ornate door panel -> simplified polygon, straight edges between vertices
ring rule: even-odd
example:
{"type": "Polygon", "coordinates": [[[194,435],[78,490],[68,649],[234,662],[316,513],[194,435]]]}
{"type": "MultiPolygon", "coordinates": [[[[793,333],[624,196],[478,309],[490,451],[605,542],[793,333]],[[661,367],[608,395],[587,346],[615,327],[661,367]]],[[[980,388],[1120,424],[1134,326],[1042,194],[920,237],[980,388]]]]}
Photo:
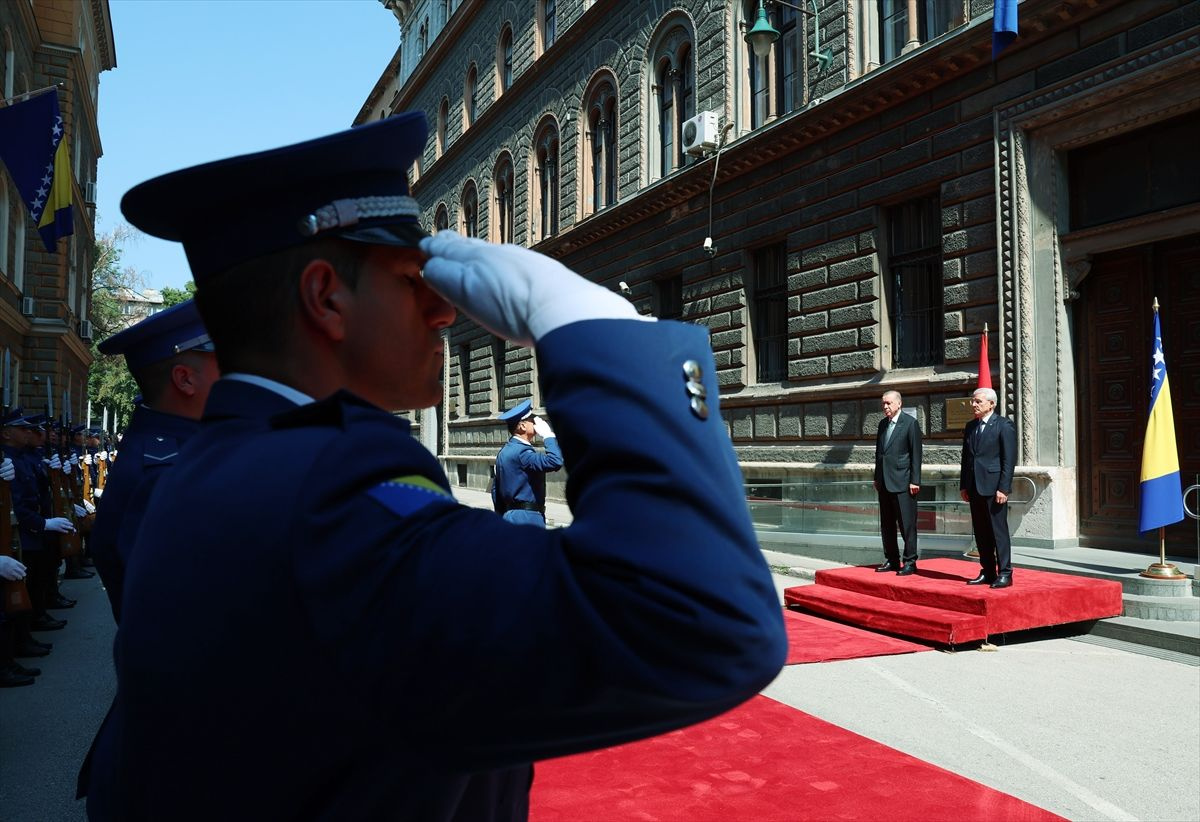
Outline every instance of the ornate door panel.
{"type": "MultiPolygon", "coordinates": [[[[1165,243],[1120,250],[1097,256],[1082,286],[1076,326],[1083,344],[1077,349],[1080,392],[1078,440],[1080,531],[1085,544],[1157,552],[1157,534],[1137,534],[1142,450],[1148,410],[1153,298],[1159,299],[1181,469],[1186,486],[1200,467],[1200,236],[1165,243]]],[[[1167,529],[1169,539],[1181,549],[1194,541],[1194,523],[1186,522],[1167,529]]]]}

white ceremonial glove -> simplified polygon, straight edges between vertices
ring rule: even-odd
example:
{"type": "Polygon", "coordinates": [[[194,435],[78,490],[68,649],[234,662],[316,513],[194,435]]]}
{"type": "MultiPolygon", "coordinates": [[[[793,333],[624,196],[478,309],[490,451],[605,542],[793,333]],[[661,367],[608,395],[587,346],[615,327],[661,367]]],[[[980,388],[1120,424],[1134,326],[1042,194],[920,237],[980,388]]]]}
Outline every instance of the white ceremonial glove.
{"type": "Polygon", "coordinates": [[[8,556],[0,555],[0,578],[12,581],[21,580],[25,578],[27,570],[26,566],[18,560],[8,556]]]}
{"type": "Polygon", "coordinates": [[[555,329],[573,322],[591,319],[631,319],[653,321],[653,317],[640,316],[633,305],[620,295],[580,277],[552,258],[515,245],[499,245],[472,238],[465,238],[450,229],[421,240],[420,249],[431,258],[424,265],[424,279],[436,291],[494,334],[528,347],[555,329]]]}
{"type": "Polygon", "coordinates": [[[93,460],[92,455],[89,453],[85,453],[83,461],[85,465],[93,465],[93,460]]]}
{"type": "Polygon", "coordinates": [[[536,434],[544,440],[555,437],[556,436],[550,425],[543,419],[535,416],[533,423],[536,434]]]}
{"type": "Polygon", "coordinates": [[[53,469],[57,469],[61,468],[61,462],[58,454],[54,454],[50,459],[48,463],[49,467],[53,469]]]}
{"type": "Polygon", "coordinates": [[[72,473],[72,467],[69,462],[60,466],[63,473],[69,475],[72,473]]]}
{"type": "Polygon", "coordinates": [[[15,478],[15,468],[11,458],[5,457],[0,463],[0,480],[11,481],[15,478]]]}
{"type": "Polygon", "coordinates": [[[81,517],[85,517],[89,512],[82,506],[78,504],[74,504],[73,506],[76,516],[81,517]]]}
{"type": "Polygon", "coordinates": [[[100,499],[103,494],[103,488],[94,488],[93,491],[93,497],[96,499],[100,499]]]}
{"type": "Polygon", "coordinates": [[[72,467],[78,467],[79,463],[78,455],[72,453],[69,462],[72,467]]]}
{"type": "Polygon", "coordinates": [[[60,533],[73,533],[75,529],[68,519],[61,517],[54,517],[45,520],[45,531],[60,533]]]}
{"type": "Polygon", "coordinates": [[[87,513],[87,514],[91,514],[95,513],[96,509],[94,505],[90,502],[86,500],[83,501],[83,506],[87,513]]]}
{"type": "Polygon", "coordinates": [[[97,453],[97,458],[101,461],[106,461],[108,457],[108,451],[101,451],[97,453]]]}

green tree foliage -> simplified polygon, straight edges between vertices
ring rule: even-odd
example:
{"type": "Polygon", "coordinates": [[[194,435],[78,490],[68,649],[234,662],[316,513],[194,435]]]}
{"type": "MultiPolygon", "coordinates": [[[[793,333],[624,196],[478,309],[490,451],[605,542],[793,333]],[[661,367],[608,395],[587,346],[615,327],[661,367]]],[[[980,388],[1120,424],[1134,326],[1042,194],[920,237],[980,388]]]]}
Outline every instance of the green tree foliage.
{"type": "Polygon", "coordinates": [[[120,430],[128,422],[134,407],[134,399],[139,392],[122,356],[105,356],[99,352],[97,344],[124,328],[120,297],[131,292],[141,291],[141,279],[134,269],[120,267],[121,245],[132,237],[132,230],[125,226],[119,226],[110,233],[96,237],[92,285],[91,318],[93,326],[92,354],[95,358],[89,373],[88,396],[93,408],[93,424],[98,426],[97,417],[103,418],[103,408],[109,409],[109,429],[120,430]]]}
{"type": "Polygon", "coordinates": [[[166,308],[176,305],[194,297],[196,289],[194,281],[189,280],[185,285],[183,289],[179,289],[168,286],[160,290],[163,297],[163,307],[166,308]]]}

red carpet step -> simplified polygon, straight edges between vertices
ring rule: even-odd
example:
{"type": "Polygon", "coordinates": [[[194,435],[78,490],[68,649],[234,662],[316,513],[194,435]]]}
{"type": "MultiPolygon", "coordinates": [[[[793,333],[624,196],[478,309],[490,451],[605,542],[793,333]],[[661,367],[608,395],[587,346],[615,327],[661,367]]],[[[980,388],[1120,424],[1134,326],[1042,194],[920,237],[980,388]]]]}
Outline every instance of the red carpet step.
{"type": "Polygon", "coordinates": [[[531,822],[649,822],[768,822],[772,820],[855,820],[987,822],[1039,822],[1062,819],[1048,811],[764,697],[760,696],[708,722],[639,742],[537,763],[531,797],[531,822]]]}
{"type": "Polygon", "coordinates": [[[784,610],[784,620],[788,641],[787,665],[909,653],[932,650],[931,646],[920,644],[793,611],[784,610]]]}
{"type": "Polygon", "coordinates": [[[979,574],[977,563],[953,559],[920,560],[917,574],[901,578],[891,573],[877,574],[873,566],[817,571],[815,585],[791,587],[784,592],[786,605],[869,629],[945,644],[955,644],[976,641],[1002,633],[1117,616],[1123,612],[1120,582],[1042,571],[1015,569],[1012,587],[993,590],[986,586],[968,586],[964,583],[979,574]]]}

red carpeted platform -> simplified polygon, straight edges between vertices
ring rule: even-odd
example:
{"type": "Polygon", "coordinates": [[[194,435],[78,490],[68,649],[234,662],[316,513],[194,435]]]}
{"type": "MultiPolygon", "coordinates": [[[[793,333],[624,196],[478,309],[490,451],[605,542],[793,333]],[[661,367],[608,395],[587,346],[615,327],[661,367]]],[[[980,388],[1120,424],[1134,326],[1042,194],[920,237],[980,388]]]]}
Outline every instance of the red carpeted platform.
{"type": "Polygon", "coordinates": [[[621,822],[625,820],[685,820],[689,822],[755,822],[770,820],[856,820],[988,822],[1060,820],[1055,814],[759,695],[738,708],[705,723],[639,742],[536,764],[530,818],[534,822],[621,822]]]}
{"type": "Polygon", "coordinates": [[[945,644],[956,644],[977,641],[1002,633],[1117,616],[1123,612],[1121,583],[1043,571],[1015,569],[1012,588],[994,589],[984,586],[968,586],[964,583],[978,574],[978,564],[956,559],[920,560],[917,574],[905,577],[876,573],[873,566],[819,571],[815,577],[816,584],[785,589],[786,605],[874,630],[945,644]]]}
{"type": "Polygon", "coordinates": [[[784,620],[788,641],[787,665],[909,653],[932,650],[930,646],[845,625],[822,618],[794,611],[784,610],[784,620]]]}

